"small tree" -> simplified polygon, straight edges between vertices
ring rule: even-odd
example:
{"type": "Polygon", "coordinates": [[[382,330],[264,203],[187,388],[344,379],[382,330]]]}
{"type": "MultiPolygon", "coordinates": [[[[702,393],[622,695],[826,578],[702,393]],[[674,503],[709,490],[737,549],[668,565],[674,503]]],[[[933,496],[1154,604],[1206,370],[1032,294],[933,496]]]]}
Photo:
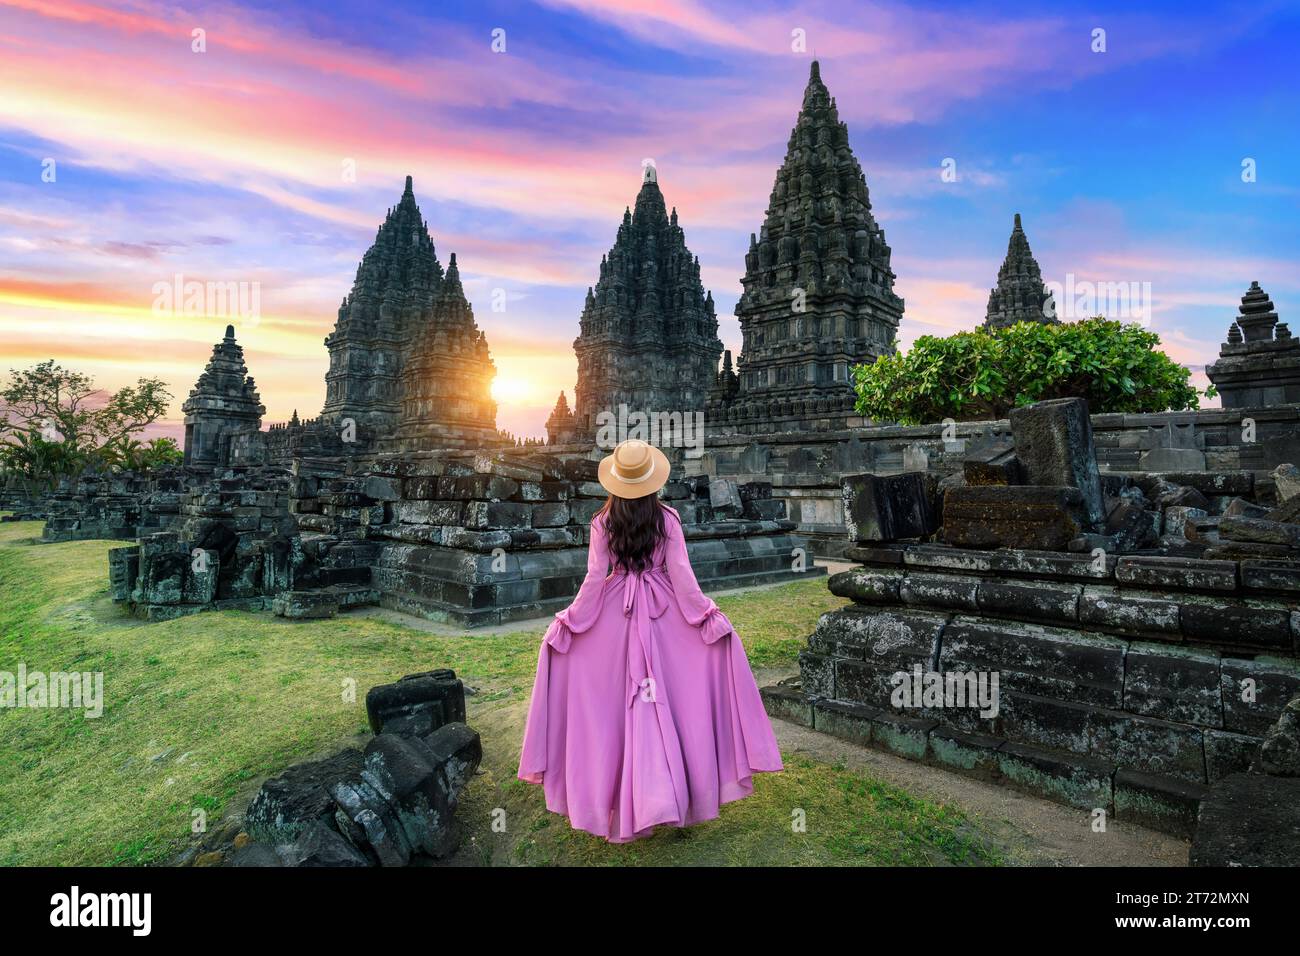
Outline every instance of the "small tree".
{"type": "MultiPolygon", "coordinates": [[[[1096,318],[1065,324],[1019,323],[1003,329],[979,329],[943,338],[927,336],[918,338],[909,352],[890,355],[854,369],[858,412],[875,420],[915,425],[950,419],[963,420],[1004,418],[1013,407],[1059,397],[1085,397],[1092,412],[1154,412],[1198,408],[1200,392],[1189,383],[1190,372],[1159,350],[1159,336],[1136,325],[1096,318]]],[[[1215,395],[1212,385],[1204,394],[1215,395]]]]}
{"type": "Polygon", "coordinates": [[[90,376],[58,366],[52,359],[25,370],[11,370],[10,378],[0,393],[0,465],[30,480],[49,480],[79,471],[92,461],[113,465],[132,441],[132,436],[167,413],[172,397],[161,378],[145,378],[110,395],[96,388],[90,376]]]}

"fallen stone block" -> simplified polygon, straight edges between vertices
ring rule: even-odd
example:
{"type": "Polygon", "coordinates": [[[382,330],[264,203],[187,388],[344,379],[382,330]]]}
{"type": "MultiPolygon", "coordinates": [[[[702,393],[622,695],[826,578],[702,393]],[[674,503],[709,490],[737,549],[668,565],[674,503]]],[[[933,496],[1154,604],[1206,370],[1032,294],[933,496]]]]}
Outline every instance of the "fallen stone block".
{"type": "Polygon", "coordinates": [[[366,707],[369,724],[375,734],[387,733],[424,736],[446,724],[454,722],[464,723],[466,718],[464,685],[449,668],[405,676],[395,683],[374,686],[366,694],[366,707]]]}
{"type": "Polygon", "coordinates": [[[364,763],[362,752],[355,749],[346,749],[327,759],[299,764],[291,767],[278,777],[267,780],[258,791],[245,814],[245,829],[254,839],[277,845],[293,843],[307,828],[317,823],[332,827],[336,807],[330,791],[335,783],[359,773],[364,763]]]}
{"type": "Polygon", "coordinates": [[[953,488],[945,498],[941,538],[950,545],[987,549],[1000,548],[1058,551],[1067,551],[1070,541],[1088,530],[1088,519],[1082,496],[1077,488],[1034,486],[988,486],[953,488]]]}
{"type": "Polygon", "coordinates": [[[1017,455],[1025,470],[1027,481],[1038,486],[1066,486],[1078,489],[1087,522],[1095,527],[1106,520],[1099,473],[1094,452],[1093,437],[1087,402],[1079,398],[1065,398],[1040,402],[1011,409],[1009,418],[1017,455]]]}
{"type": "Polygon", "coordinates": [[[1022,471],[1012,441],[994,443],[972,452],[963,461],[963,469],[962,474],[966,485],[1010,485],[1022,483],[1022,471]]]}
{"type": "Polygon", "coordinates": [[[1291,523],[1239,517],[1225,517],[1220,521],[1218,529],[1220,536],[1228,540],[1285,546],[1289,548],[1300,548],[1300,525],[1291,523]]]}
{"type": "Polygon", "coordinates": [[[850,540],[857,542],[880,542],[924,537],[934,533],[939,525],[926,477],[923,473],[913,472],[898,475],[880,476],[869,474],[844,477],[841,482],[845,520],[850,540]]]}

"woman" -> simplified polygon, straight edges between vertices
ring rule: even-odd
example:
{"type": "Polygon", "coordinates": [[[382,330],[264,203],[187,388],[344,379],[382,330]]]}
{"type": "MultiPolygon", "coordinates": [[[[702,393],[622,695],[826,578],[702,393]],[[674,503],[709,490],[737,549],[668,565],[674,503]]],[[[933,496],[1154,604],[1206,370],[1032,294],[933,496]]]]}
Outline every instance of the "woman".
{"type": "Polygon", "coordinates": [[[571,606],[556,616],[542,643],[518,772],[519,779],[543,785],[548,810],[567,815],[572,826],[618,843],[647,836],[656,825],[686,826],[716,817],[720,806],[753,793],[752,774],[783,769],[779,752],[741,643],[725,615],[702,593],[691,569],[679,515],[660,503],[656,494],[668,480],[669,462],[661,450],[636,440],[624,442],[600,463],[599,479],[611,497],[591,522],[587,575],[571,606]]]}

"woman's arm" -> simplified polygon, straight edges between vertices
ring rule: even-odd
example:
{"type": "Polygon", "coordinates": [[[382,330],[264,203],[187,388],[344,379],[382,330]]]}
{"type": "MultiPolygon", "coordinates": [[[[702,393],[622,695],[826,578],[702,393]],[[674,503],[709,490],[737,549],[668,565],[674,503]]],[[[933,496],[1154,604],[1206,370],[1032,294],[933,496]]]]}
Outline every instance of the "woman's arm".
{"type": "Polygon", "coordinates": [[[668,508],[665,517],[666,545],[666,565],[678,606],[688,623],[701,628],[701,635],[706,643],[712,643],[733,632],[732,625],[713,600],[702,592],[691,565],[680,518],[675,512],[668,508]]]}
{"type": "Polygon", "coordinates": [[[608,575],[610,560],[608,541],[602,516],[598,515],[591,523],[586,575],[570,606],[558,614],[547,635],[547,642],[561,652],[567,651],[572,635],[582,633],[594,625],[602,606],[605,581],[608,575]]]}

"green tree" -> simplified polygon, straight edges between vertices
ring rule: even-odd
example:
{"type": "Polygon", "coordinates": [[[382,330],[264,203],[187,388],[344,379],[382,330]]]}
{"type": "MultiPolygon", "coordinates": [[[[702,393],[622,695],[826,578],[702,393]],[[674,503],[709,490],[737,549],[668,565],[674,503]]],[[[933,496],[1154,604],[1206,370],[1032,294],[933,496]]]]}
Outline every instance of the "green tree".
{"type": "MultiPolygon", "coordinates": [[[[944,338],[925,336],[917,339],[910,351],[882,357],[872,364],[854,368],[858,412],[874,420],[913,425],[949,419],[963,420],[1004,418],[1016,406],[1059,397],[1085,397],[1092,412],[1154,412],[1197,408],[1201,393],[1189,383],[1189,371],[1159,350],[1159,336],[1137,325],[1097,318],[1062,324],[1020,323],[1003,329],[966,331],[944,338]]],[[[1215,395],[1212,385],[1204,394],[1215,395]]]]}
{"type": "Polygon", "coordinates": [[[0,466],[31,480],[49,480],[79,471],[92,461],[111,465],[133,441],[132,437],[167,413],[172,397],[161,378],[144,378],[109,395],[96,388],[91,377],[48,360],[26,370],[13,370],[0,393],[0,466]]]}

